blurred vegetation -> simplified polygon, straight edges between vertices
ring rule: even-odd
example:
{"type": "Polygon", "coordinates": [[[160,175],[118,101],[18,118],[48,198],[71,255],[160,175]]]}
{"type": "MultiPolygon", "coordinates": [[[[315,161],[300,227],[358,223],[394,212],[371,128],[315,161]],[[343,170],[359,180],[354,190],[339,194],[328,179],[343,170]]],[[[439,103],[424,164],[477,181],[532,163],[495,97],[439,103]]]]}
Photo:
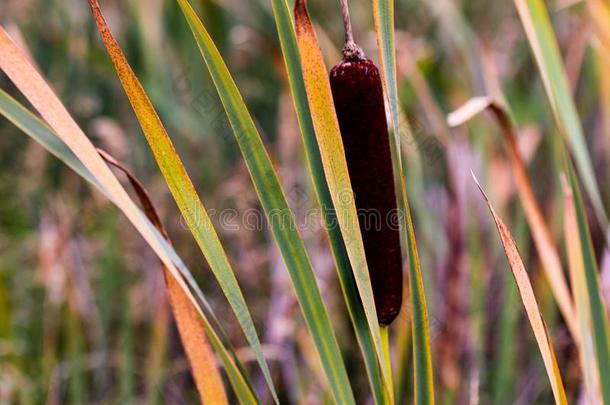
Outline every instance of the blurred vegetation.
{"type": "MultiPolygon", "coordinates": [[[[519,139],[534,189],[556,241],[562,241],[562,195],[558,172],[557,133],[536,65],[515,9],[511,2],[442,0],[430,1],[396,1],[396,38],[401,107],[414,129],[415,139],[405,145],[407,180],[429,305],[437,399],[441,403],[551,403],[553,398],[537,347],[490,217],[469,176],[474,170],[515,237],[549,327],[571,403],[583,394],[578,352],[559,313],[533,244],[512,177],[499,129],[487,115],[474,118],[468,125],[449,130],[444,117],[472,97],[489,93],[489,69],[495,69],[520,133],[519,139]]],[[[4,119],[0,121],[0,403],[196,403],[197,395],[165,298],[162,274],[156,258],[125,219],[106,199],[4,119]]],[[[265,386],[251,357],[234,316],[176,209],[95,29],[85,0],[2,0],[0,22],[28,45],[39,68],[92,141],[131,168],[147,187],[176,248],[199,282],[238,350],[252,367],[256,388],[265,386]]],[[[190,175],[209,210],[234,209],[238,215],[260,207],[219,100],[180,10],[172,0],[107,0],[102,3],[112,29],[160,115],[190,175]]],[[[258,126],[298,219],[316,205],[290,96],[270,4],[265,0],[198,0],[192,2],[223,55],[258,126]]],[[[282,403],[328,403],[329,396],[279,254],[268,231],[219,226],[223,219],[213,216],[246,297],[271,365],[282,403]]],[[[591,38],[592,25],[583,1],[548,3],[606,208],[610,199],[610,122],[600,77],[609,72],[591,38]]],[[[364,368],[340,292],[323,229],[301,230],[341,345],[358,403],[371,403],[364,368]]],[[[308,1],[328,67],[338,62],[344,36],[337,1],[308,1]]],[[[370,58],[378,59],[369,1],[350,1],[355,37],[370,58]]],[[[409,403],[412,381],[407,334],[399,324],[395,331],[394,368],[402,370],[398,403],[409,403]]],[[[604,234],[591,216],[594,243],[600,262],[604,249],[604,234]]],[[[602,291],[610,291],[610,263],[602,267],[602,291]]],[[[20,93],[0,74],[0,86],[22,101],[20,93]]],[[[399,321],[405,325],[409,310],[404,307],[399,321]]]]}

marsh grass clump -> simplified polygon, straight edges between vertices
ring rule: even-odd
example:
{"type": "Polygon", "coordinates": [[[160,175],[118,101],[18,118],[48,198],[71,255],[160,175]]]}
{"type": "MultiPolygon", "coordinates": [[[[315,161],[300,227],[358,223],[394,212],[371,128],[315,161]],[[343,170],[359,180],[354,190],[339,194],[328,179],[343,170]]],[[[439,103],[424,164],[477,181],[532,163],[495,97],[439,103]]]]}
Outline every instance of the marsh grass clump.
{"type": "Polygon", "coordinates": [[[392,1],[351,2],[356,42],[346,1],[311,1],[263,0],[89,1],[91,19],[84,1],[0,0],[0,307],[0,403],[184,403],[225,404],[318,403],[394,405],[417,404],[610,403],[609,253],[607,217],[610,155],[610,6],[602,0],[567,2],[550,10],[542,0],[513,0],[515,11],[501,2],[392,1]]]}

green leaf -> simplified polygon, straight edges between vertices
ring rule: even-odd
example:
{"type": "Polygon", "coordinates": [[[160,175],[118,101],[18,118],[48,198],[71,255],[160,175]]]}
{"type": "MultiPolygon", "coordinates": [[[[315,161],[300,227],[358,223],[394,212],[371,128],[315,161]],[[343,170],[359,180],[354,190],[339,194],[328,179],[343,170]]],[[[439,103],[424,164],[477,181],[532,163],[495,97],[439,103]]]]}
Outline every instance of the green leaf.
{"type": "Polygon", "coordinates": [[[187,0],[177,0],[190,27],[216,87],[250,174],[271,228],[274,237],[290,275],[304,318],[312,336],[335,399],[339,403],[353,403],[354,399],[338,344],[317,284],[312,267],[299,234],[279,181],[257,130],[238,89],[212,39],[187,0]]]}
{"type": "Polygon", "coordinates": [[[579,275],[585,279],[586,295],[585,301],[588,301],[595,351],[603,402],[610,403],[610,359],[610,336],[607,316],[600,289],[599,272],[582,197],[576,176],[571,162],[569,162],[566,155],[565,163],[569,184],[573,191],[581,256],[583,265],[584,275],[579,275]]]}
{"type": "Polygon", "coordinates": [[[565,136],[569,143],[581,178],[593,205],[598,220],[604,229],[608,230],[608,221],[588,151],[583,131],[568,83],[566,74],[546,6],[542,0],[515,0],[516,6],[536,60],[551,107],[560,132],[565,136]]]}
{"type": "MultiPolygon", "coordinates": [[[[398,94],[396,68],[395,45],[394,22],[394,0],[373,0],[372,3],[377,43],[384,86],[389,103],[393,132],[397,151],[400,151],[400,139],[401,131],[399,119],[398,94]]],[[[404,121],[405,129],[410,132],[407,121],[404,121]]],[[[397,161],[401,161],[400,154],[397,161]]]]}
{"type": "Polygon", "coordinates": [[[569,267],[570,278],[579,328],[579,339],[575,342],[578,346],[586,400],[592,404],[602,404],[601,393],[598,381],[598,369],[592,333],[592,326],[588,292],[586,284],[584,263],[573,190],[564,175],[562,179],[564,194],[564,235],[569,267]]]}
{"type": "Polygon", "coordinates": [[[292,19],[286,0],[271,0],[272,7],[282,51],[288,75],[289,84],[305,148],[305,153],[317,198],[323,214],[330,243],[336,265],[337,272],[346,304],[364,360],[375,403],[383,403],[383,382],[378,364],[373,340],[367,323],[366,316],[358,291],[341,231],[337,226],[337,218],[328,186],[325,180],[324,170],[315,134],[303,78],[300,58],[292,19]]]}
{"type": "Polygon", "coordinates": [[[411,325],[414,359],[415,403],[420,404],[434,404],[434,391],[432,366],[430,340],[428,314],[423,282],[412,219],[403,175],[400,179],[403,198],[402,202],[405,215],[403,215],[403,226],[407,231],[408,253],[409,262],[408,271],[411,305],[412,312],[411,317],[412,327],[411,325]]]}
{"type": "Polygon", "coordinates": [[[378,49],[383,75],[385,91],[389,102],[395,143],[391,142],[392,161],[395,175],[398,180],[399,191],[397,197],[403,212],[401,216],[402,228],[406,233],[407,247],[409,262],[408,273],[412,314],[411,318],[413,339],[415,394],[415,402],[419,404],[434,404],[434,390],[428,316],[426,301],[415,234],[409,204],[400,152],[400,143],[401,131],[405,131],[405,136],[411,136],[411,131],[406,118],[401,124],[399,117],[398,97],[396,71],[394,20],[394,0],[372,0],[378,49]]]}
{"type": "MultiPolygon", "coordinates": [[[[242,372],[243,366],[236,362],[238,361],[232,350],[229,352],[212,325],[219,329],[220,325],[207,301],[194,281],[191,274],[173,248],[156,230],[154,225],[142,214],[150,228],[156,232],[157,236],[163,247],[191,288],[195,289],[198,296],[205,310],[198,311],[202,325],[222,365],[237,396],[242,404],[254,404],[259,403],[248,380],[242,372]],[[207,310],[209,315],[204,314],[207,310]]],[[[77,157],[57,136],[49,127],[4,91],[0,88],[0,113],[16,126],[82,177],[112,201],[112,197],[97,179],[77,157]]],[[[221,335],[225,334],[220,328],[221,335]]]]}

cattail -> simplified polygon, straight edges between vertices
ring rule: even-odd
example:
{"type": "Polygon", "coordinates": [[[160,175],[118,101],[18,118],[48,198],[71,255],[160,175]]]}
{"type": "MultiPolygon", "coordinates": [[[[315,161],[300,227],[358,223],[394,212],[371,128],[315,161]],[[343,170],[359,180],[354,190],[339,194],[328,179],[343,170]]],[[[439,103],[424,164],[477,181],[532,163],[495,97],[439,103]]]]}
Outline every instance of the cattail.
{"type": "Polygon", "coordinates": [[[359,221],[379,322],[385,325],[390,324],[400,311],[402,296],[402,261],[397,218],[397,207],[390,148],[382,85],[379,70],[371,60],[365,57],[361,49],[354,43],[346,0],[340,0],[346,33],[346,42],[343,51],[343,60],[331,69],[330,76],[330,84],[346,157],[350,179],[359,216],[359,221]]]}

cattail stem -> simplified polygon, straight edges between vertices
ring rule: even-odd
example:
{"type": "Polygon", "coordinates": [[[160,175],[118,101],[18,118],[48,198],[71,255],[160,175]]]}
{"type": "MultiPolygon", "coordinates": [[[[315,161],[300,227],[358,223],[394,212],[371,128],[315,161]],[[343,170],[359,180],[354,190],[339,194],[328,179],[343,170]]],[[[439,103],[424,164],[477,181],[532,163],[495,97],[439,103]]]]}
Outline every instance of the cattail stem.
{"type": "Polygon", "coordinates": [[[354,42],[350,16],[349,11],[347,0],[339,0],[345,33],[345,42],[343,50],[344,59],[362,58],[364,54],[361,48],[354,42]]]}

